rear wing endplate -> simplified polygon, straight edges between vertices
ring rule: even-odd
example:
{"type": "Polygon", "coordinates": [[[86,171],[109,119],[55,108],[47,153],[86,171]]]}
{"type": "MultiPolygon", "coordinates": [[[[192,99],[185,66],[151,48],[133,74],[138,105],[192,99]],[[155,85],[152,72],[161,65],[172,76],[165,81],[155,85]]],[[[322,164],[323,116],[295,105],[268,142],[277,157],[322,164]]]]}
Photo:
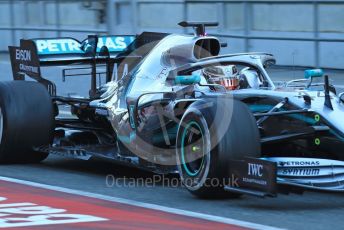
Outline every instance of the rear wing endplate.
{"type": "Polygon", "coordinates": [[[41,76],[40,63],[38,54],[36,46],[31,40],[23,40],[23,38],[20,42],[20,47],[9,46],[9,50],[12,69],[13,75],[14,80],[23,80],[25,75],[25,74],[37,80],[42,77],[41,76]]]}

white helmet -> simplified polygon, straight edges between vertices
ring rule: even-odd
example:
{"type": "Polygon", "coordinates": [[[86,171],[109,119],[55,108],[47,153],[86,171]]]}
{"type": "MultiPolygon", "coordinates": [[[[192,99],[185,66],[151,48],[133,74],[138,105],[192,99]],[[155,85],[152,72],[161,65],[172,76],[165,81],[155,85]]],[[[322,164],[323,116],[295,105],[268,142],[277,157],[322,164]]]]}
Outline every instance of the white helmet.
{"type": "Polygon", "coordinates": [[[239,74],[237,69],[235,65],[229,65],[227,66],[213,66],[204,68],[202,71],[203,76],[206,78],[209,83],[215,84],[219,84],[223,86],[228,90],[234,90],[238,88],[239,84],[239,74]]]}

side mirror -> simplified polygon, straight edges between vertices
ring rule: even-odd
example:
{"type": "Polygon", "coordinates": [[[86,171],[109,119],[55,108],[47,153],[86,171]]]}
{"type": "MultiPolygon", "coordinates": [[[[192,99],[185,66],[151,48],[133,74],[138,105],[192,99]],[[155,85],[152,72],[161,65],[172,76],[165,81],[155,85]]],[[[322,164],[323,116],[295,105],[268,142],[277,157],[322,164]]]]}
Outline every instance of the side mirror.
{"type": "Polygon", "coordinates": [[[308,69],[310,70],[305,70],[304,74],[304,78],[307,79],[315,78],[318,77],[322,77],[324,75],[324,71],[321,69],[308,69]]]}
{"type": "Polygon", "coordinates": [[[276,60],[272,59],[268,59],[270,60],[266,60],[263,64],[264,68],[268,68],[275,65],[276,64],[276,60]]]}
{"type": "Polygon", "coordinates": [[[176,76],[175,79],[175,84],[187,85],[196,84],[201,82],[201,77],[198,75],[182,75],[180,76],[176,76]]]}

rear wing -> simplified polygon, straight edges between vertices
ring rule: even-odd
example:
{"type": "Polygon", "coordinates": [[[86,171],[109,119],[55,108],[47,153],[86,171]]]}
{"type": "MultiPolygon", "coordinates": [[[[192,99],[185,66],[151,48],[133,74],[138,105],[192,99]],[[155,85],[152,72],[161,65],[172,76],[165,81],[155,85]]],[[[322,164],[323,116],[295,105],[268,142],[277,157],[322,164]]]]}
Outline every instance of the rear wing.
{"type": "MultiPolygon", "coordinates": [[[[94,36],[88,36],[90,37],[81,42],[75,39],[71,38],[60,38],[38,39],[32,39],[37,49],[37,53],[42,64],[57,64],[66,64],[73,63],[77,61],[84,61],[90,59],[90,49],[92,49],[90,44],[95,41],[90,41],[95,38],[94,36]]],[[[112,57],[116,57],[119,53],[124,52],[131,43],[135,40],[136,36],[130,35],[125,35],[121,36],[102,36],[96,37],[97,40],[96,54],[101,53],[102,48],[106,46],[111,58],[112,57]]]]}
{"type": "MultiPolygon", "coordinates": [[[[90,36],[81,42],[73,38],[44,38],[25,40],[21,40],[20,47],[9,47],[10,54],[16,56],[15,49],[28,50],[34,51],[35,55],[39,60],[39,64],[43,66],[48,65],[66,65],[78,62],[86,62],[92,59],[91,51],[92,47],[93,39],[97,38],[97,45],[95,55],[100,54],[103,47],[106,47],[109,53],[110,57],[116,57],[119,53],[124,52],[127,48],[136,38],[136,36],[130,35],[124,35],[122,36],[90,36]]],[[[12,61],[20,61],[21,59],[16,58],[12,61]]],[[[28,52],[24,52],[23,54],[28,54],[28,52]]],[[[12,62],[12,65],[17,63],[12,62]]]]}
{"type": "Polygon", "coordinates": [[[21,38],[19,47],[9,46],[9,50],[13,76],[14,80],[24,80],[26,75],[44,84],[52,95],[56,95],[56,90],[54,84],[41,76],[41,66],[52,66],[76,64],[91,64],[91,66],[101,63],[109,63],[111,59],[116,59],[117,55],[125,52],[129,46],[136,38],[136,36],[130,35],[125,35],[121,36],[90,36],[82,42],[72,38],[43,38],[26,40],[21,38]]]}
{"type": "MultiPolygon", "coordinates": [[[[168,34],[162,33],[144,32],[138,36],[130,35],[102,36],[91,35],[82,42],[72,38],[43,38],[26,40],[22,39],[19,47],[9,46],[9,50],[14,80],[23,80],[28,76],[45,85],[51,95],[56,95],[56,88],[54,83],[46,79],[41,76],[41,66],[65,66],[73,64],[76,65],[89,65],[88,69],[91,69],[91,82],[90,97],[94,96],[96,92],[97,84],[96,80],[97,74],[106,74],[106,82],[113,80],[119,79],[128,73],[144,57],[168,34]],[[105,73],[97,73],[97,64],[104,65],[106,69],[105,73]]],[[[66,70],[73,70],[66,68],[63,72],[63,79],[67,76],[80,76],[86,74],[66,74],[66,70]]],[[[85,68],[72,68],[75,69],[87,69],[85,68]]]]}

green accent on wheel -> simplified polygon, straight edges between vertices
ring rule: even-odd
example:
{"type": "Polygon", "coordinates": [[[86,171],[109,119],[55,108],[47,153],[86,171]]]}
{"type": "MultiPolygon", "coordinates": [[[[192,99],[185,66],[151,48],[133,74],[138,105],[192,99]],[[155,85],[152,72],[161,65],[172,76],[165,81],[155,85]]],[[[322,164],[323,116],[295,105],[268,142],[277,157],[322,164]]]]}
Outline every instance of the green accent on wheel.
{"type": "Polygon", "coordinates": [[[319,122],[320,120],[320,115],[316,114],[314,118],[316,122],[319,122]]]}
{"type": "Polygon", "coordinates": [[[193,146],[192,149],[193,152],[196,152],[200,150],[200,147],[196,146],[193,146]]]}
{"type": "MultiPolygon", "coordinates": [[[[201,128],[197,122],[193,121],[191,121],[186,125],[181,138],[181,162],[182,166],[186,172],[190,177],[194,177],[195,176],[199,173],[203,166],[204,162],[204,148],[203,150],[203,154],[202,161],[199,168],[193,172],[189,169],[185,160],[185,149],[184,151],[185,145],[185,138],[188,130],[192,125],[197,126],[197,127],[201,134],[202,138],[202,142],[204,145],[203,134],[202,129],[201,128]]],[[[193,153],[194,151],[195,153],[194,149],[195,147],[198,148],[200,147],[194,146],[192,148],[193,153]]]]}
{"type": "Polygon", "coordinates": [[[320,139],[318,137],[317,139],[316,137],[315,142],[316,145],[320,145],[321,143],[320,139]]]}

